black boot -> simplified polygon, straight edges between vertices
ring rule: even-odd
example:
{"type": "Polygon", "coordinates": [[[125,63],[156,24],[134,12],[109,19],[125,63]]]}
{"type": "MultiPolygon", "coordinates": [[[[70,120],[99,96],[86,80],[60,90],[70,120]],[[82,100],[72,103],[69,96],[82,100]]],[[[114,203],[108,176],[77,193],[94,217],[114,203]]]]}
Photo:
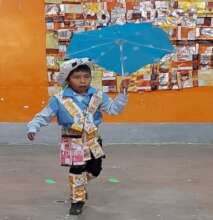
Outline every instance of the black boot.
{"type": "Polygon", "coordinates": [[[84,204],[86,202],[81,201],[76,203],[71,203],[71,207],[69,213],[71,215],[80,215],[82,213],[84,204]]]}

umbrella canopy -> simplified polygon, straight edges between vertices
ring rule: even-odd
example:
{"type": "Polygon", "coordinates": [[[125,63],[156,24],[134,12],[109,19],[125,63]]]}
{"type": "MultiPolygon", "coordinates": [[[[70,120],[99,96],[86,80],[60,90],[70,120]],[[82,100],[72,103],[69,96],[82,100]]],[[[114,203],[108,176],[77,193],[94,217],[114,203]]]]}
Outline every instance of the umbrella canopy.
{"type": "Polygon", "coordinates": [[[83,32],[74,33],[73,37],[67,51],[67,57],[71,59],[72,58],[79,58],[86,57],[90,58],[97,64],[103,67],[108,70],[113,71],[119,74],[124,75],[128,75],[143,67],[145,65],[157,62],[161,58],[165,55],[169,53],[174,52],[174,48],[170,42],[166,32],[150,23],[144,23],[136,24],[131,23],[123,25],[114,25],[106,27],[101,29],[83,32]]]}

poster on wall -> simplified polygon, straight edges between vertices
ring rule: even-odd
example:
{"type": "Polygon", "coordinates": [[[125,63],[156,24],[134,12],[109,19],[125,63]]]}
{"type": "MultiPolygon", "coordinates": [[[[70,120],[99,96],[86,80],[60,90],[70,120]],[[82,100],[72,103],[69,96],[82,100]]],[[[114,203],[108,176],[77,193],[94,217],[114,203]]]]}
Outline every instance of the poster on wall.
{"type": "MultiPolygon", "coordinates": [[[[67,51],[72,41],[73,34],[81,32],[87,32],[93,30],[102,29],[116,24],[120,25],[129,23],[140,24],[151,24],[167,33],[170,41],[175,49],[173,53],[167,54],[160,59],[142,66],[135,71],[128,75],[132,82],[128,92],[144,92],[178,90],[213,85],[213,27],[212,4],[211,0],[183,1],[184,0],[160,1],[124,1],[115,0],[107,1],[99,1],[59,0],[45,0],[46,32],[46,45],[47,67],[49,86],[48,90],[50,95],[58,91],[60,87],[55,79],[59,71],[59,65],[63,62],[66,57],[67,51]]],[[[119,73],[96,65],[92,73],[93,77],[92,85],[106,92],[119,92],[119,84],[124,76],[119,73]]],[[[140,60],[140,57],[135,58],[140,60]]]]}

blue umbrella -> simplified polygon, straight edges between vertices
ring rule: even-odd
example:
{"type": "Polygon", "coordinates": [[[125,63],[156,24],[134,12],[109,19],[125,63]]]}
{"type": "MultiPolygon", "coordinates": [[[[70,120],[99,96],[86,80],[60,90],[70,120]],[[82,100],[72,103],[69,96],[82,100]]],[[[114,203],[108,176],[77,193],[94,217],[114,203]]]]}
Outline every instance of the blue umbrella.
{"type": "Polygon", "coordinates": [[[106,27],[101,29],[83,32],[74,33],[73,37],[67,51],[67,57],[71,59],[72,58],[79,58],[86,57],[90,58],[97,64],[103,67],[108,70],[113,71],[119,74],[124,75],[128,75],[143,67],[145,65],[153,63],[158,61],[165,55],[174,51],[174,49],[170,42],[166,32],[150,23],[143,23],[137,24],[129,23],[124,25],[114,25],[106,27]]]}

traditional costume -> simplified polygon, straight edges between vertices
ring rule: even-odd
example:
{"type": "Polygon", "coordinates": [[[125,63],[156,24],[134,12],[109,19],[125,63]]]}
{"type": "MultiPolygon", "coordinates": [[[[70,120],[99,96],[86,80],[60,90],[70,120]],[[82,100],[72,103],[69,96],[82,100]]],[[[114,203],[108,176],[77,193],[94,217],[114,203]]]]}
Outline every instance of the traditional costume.
{"type": "Polygon", "coordinates": [[[102,159],[105,155],[102,148],[102,143],[98,129],[98,127],[102,121],[102,110],[112,115],[120,113],[127,102],[127,96],[121,93],[113,100],[107,95],[101,91],[97,90],[91,86],[84,94],[79,94],[66,84],[66,80],[70,72],[81,65],[88,65],[91,69],[91,62],[87,59],[72,59],[74,60],[65,61],[60,70],[58,80],[64,87],[58,94],[50,98],[48,105],[39,113],[38,113],[28,125],[28,132],[39,132],[40,127],[48,125],[52,117],[56,116],[59,124],[62,128],[61,136],[60,161],[61,166],[70,166],[69,175],[69,183],[71,191],[70,196],[72,203],[75,204],[84,203],[87,196],[86,188],[85,187],[89,180],[99,175],[102,169],[102,159]]]}

